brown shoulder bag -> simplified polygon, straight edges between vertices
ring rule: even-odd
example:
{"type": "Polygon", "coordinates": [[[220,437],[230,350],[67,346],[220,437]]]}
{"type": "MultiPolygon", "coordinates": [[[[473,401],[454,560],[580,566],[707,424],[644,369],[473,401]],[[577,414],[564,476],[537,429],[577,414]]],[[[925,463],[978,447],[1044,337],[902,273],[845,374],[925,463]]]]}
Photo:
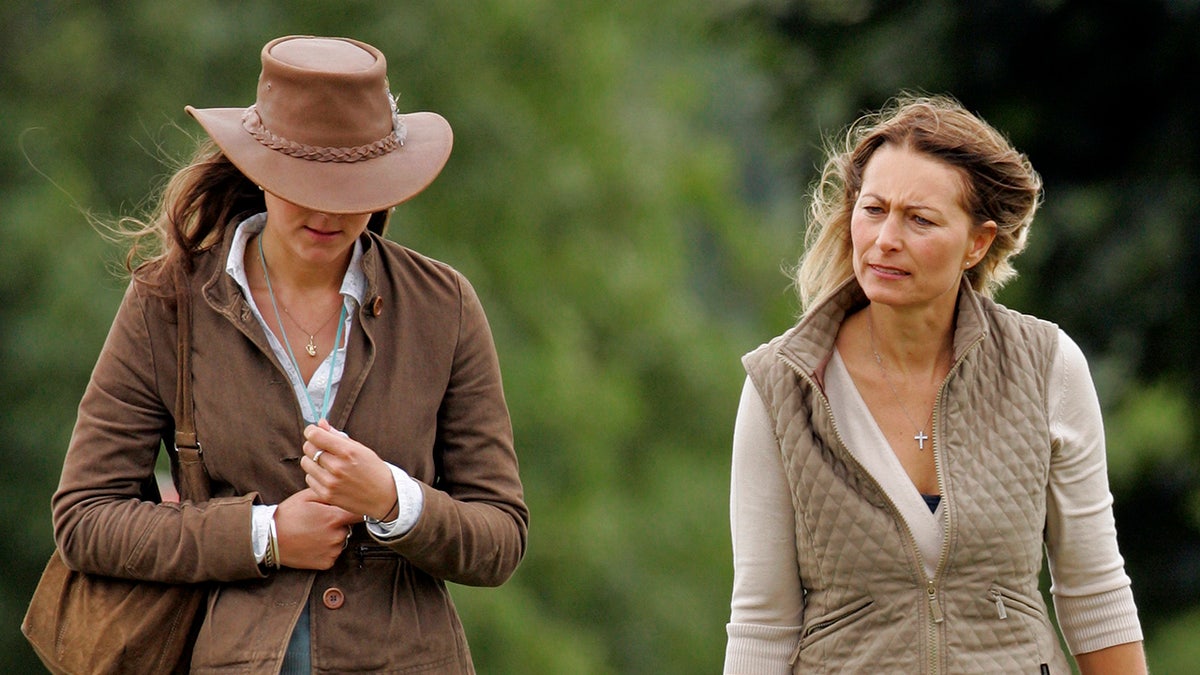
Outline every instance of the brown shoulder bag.
{"type": "MultiPolygon", "coordinates": [[[[20,628],[46,667],[54,674],[113,673],[162,673],[187,672],[191,650],[202,619],[208,588],[202,584],[177,585],[99,576],[68,569],[56,548],[44,571],[20,628]]],[[[175,481],[182,501],[203,502],[210,498],[210,486],[194,427],[190,359],[191,323],[190,293],[177,277],[179,363],[176,405],[175,460],[179,463],[175,481]]],[[[156,485],[147,487],[145,498],[160,500],[156,485]]]]}

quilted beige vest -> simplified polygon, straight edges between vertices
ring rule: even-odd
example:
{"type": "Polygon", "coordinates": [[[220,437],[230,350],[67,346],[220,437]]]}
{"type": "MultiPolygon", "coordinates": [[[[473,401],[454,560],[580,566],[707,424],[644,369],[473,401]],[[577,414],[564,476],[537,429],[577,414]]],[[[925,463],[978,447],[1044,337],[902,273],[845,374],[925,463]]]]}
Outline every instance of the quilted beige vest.
{"type": "Polygon", "coordinates": [[[797,326],[743,358],[747,370],[771,414],[795,508],[798,568],[805,595],[804,625],[792,665],[801,673],[1071,673],[1037,585],[1042,566],[1050,444],[1047,414],[1047,377],[1057,345],[1056,326],[1006,309],[964,287],[959,297],[954,344],[955,360],[935,407],[934,448],[944,505],[943,544],[935,576],[927,577],[913,538],[893,503],[846,449],[820,384],[842,319],[867,301],[853,280],[810,312],[797,326]]]}

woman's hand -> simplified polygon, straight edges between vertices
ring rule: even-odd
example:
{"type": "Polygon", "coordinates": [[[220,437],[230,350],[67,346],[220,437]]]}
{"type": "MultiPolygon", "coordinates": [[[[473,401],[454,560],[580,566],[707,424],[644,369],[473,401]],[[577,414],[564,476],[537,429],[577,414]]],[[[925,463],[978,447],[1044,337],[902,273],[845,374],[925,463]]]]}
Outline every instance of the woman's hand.
{"type": "Polygon", "coordinates": [[[332,566],[344,548],[351,532],[352,525],[361,521],[361,516],[324,502],[310,489],[304,489],[292,495],[279,504],[274,516],[278,542],[280,566],[302,569],[325,570],[332,566]]]}
{"type": "Polygon", "coordinates": [[[390,468],[374,451],[331,427],[324,419],[316,425],[309,425],[304,432],[306,440],[300,465],[306,474],[306,483],[316,496],[325,503],[337,506],[349,512],[367,516],[386,522],[395,518],[398,500],[394,477],[390,468]]]}

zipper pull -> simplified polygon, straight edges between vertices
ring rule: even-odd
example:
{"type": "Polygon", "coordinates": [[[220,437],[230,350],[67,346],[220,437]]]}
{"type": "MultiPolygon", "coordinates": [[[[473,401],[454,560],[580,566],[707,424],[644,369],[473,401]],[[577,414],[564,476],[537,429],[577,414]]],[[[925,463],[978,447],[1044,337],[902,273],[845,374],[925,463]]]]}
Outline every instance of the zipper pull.
{"type": "Polygon", "coordinates": [[[932,616],[934,623],[942,623],[944,619],[937,597],[937,593],[933,581],[929,581],[927,588],[927,592],[929,599],[932,616]]]}
{"type": "Polygon", "coordinates": [[[998,618],[1003,620],[1007,618],[1007,614],[1002,595],[997,590],[990,590],[990,594],[996,606],[997,610],[998,618]]]}

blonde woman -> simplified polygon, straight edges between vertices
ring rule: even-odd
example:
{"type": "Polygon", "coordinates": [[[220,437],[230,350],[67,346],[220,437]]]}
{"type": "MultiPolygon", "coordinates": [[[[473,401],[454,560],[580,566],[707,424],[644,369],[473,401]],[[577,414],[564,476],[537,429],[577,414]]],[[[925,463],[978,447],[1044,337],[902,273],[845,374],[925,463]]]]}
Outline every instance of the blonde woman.
{"type": "Polygon", "coordinates": [[[1140,624],[1117,544],[1105,467],[1104,436],[1096,394],[1081,350],[1057,326],[995,304],[990,295],[1014,274],[1011,259],[1021,251],[1042,194],[1039,175],[1002,135],[949,97],[903,97],[852,126],[843,146],[833,148],[815,192],[805,254],[797,276],[805,311],[795,327],[744,357],[747,376],[735,427],[731,490],[734,579],[725,673],[1071,673],[1038,587],[1044,550],[1049,559],[1057,619],[1070,649],[1084,674],[1145,672],[1140,624]]]}

